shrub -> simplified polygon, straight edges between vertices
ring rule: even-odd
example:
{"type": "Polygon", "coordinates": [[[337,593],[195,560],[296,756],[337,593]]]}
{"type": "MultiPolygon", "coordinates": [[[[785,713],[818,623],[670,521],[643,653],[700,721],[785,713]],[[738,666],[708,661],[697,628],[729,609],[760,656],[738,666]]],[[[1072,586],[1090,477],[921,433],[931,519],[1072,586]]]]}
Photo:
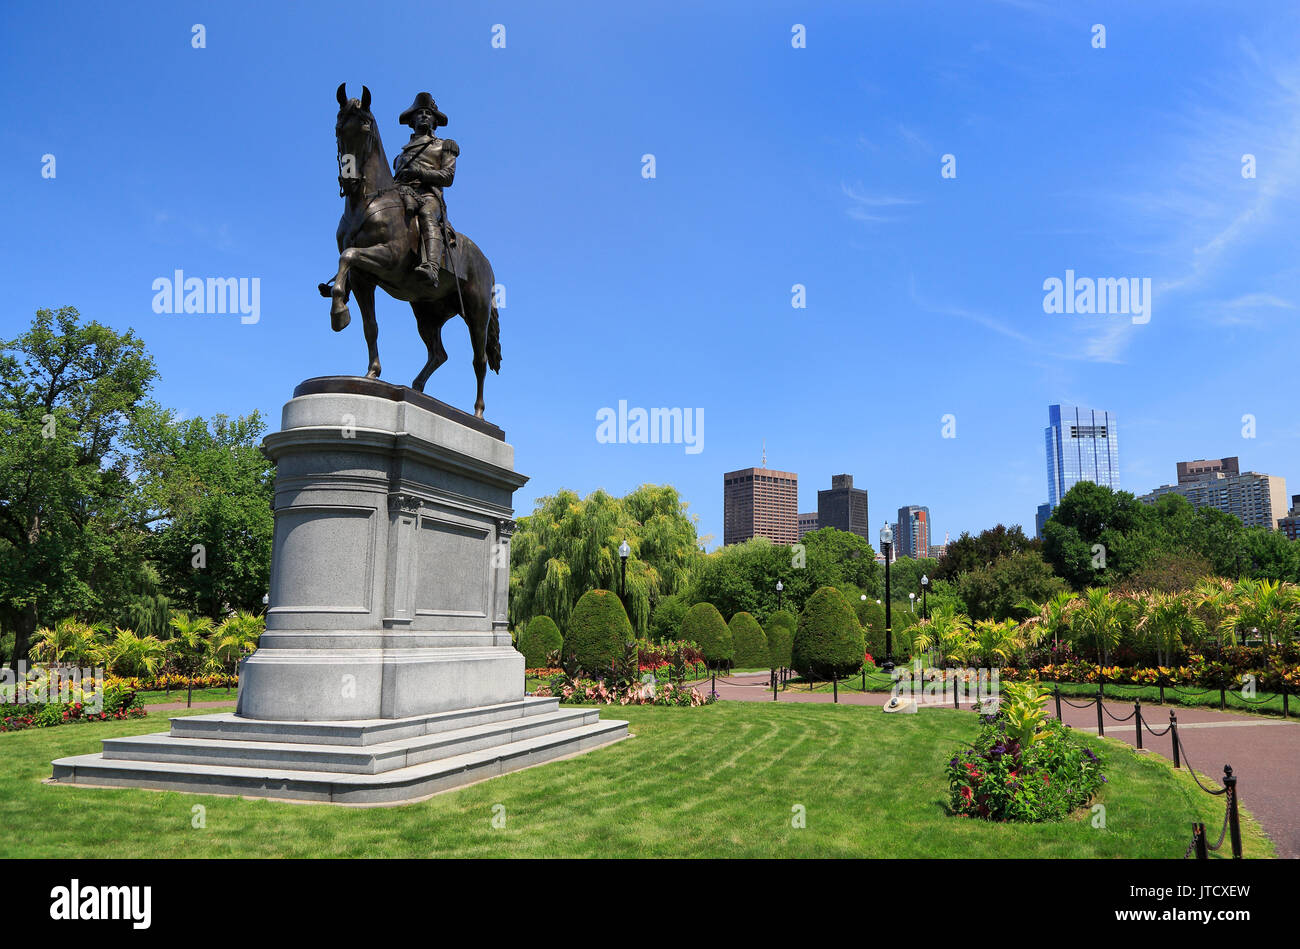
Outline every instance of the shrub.
{"type": "Polygon", "coordinates": [[[803,676],[824,679],[851,674],[861,668],[865,649],[863,633],[851,606],[835,587],[823,587],[815,592],[807,601],[799,618],[792,648],[792,667],[803,676]]]}
{"type": "Polygon", "coordinates": [[[731,661],[734,655],[734,643],[731,631],[719,611],[710,603],[697,603],[688,610],[681,628],[682,639],[696,643],[703,654],[706,663],[715,668],[731,661]]]}
{"type": "Polygon", "coordinates": [[[564,655],[577,669],[590,675],[603,676],[624,656],[635,638],[631,624],[617,595],[607,590],[594,589],[582,595],[570,616],[568,634],[563,641],[564,655]]]}
{"type": "Polygon", "coordinates": [[[766,633],[769,649],[769,668],[779,669],[791,667],[791,653],[794,636],[798,621],[797,617],[788,611],[783,610],[775,613],[769,618],[766,633]]]}
{"type": "Polygon", "coordinates": [[[768,666],[769,655],[768,644],[765,634],[755,618],[749,612],[738,612],[732,618],[729,624],[734,649],[733,664],[739,668],[763,668],[768,666]]]}
{"type": "Polygon", "coordinates": [[[528,668],[543,667],[547,665],[551,654],[562,650],[563,638],[556,624],[548,616],[542,615],[533,618],[519,636],[518,649],[525,657],[525,663],[528,668]]]}

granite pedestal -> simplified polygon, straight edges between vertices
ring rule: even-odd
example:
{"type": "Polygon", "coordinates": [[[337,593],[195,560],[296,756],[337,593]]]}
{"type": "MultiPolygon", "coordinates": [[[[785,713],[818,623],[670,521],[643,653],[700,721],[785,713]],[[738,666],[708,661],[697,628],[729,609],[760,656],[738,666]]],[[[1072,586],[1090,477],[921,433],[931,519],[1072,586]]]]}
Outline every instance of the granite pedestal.
{"type": "Polygon", "coordinates": [[[513,469],[513,451],[500,429],[410,389],[355,377],[323,377],[302,383],[284,409],[281,430],[266,437],[264,449],[276,463],[274,542],[267,627],[256,652],[242,663],[236,713],[173,719],[171,733],[105,740],[103,753],[54,761],[54,782],[159,788],[356,803],[389,803],[410,799],[552,758],[566,756],[627,736],[626,722],[600,720],[591,710],[560,710],[555,699],[523,699],[524,658],[511,646],[507,615],[513,492],[528,480],[513,469]]]}

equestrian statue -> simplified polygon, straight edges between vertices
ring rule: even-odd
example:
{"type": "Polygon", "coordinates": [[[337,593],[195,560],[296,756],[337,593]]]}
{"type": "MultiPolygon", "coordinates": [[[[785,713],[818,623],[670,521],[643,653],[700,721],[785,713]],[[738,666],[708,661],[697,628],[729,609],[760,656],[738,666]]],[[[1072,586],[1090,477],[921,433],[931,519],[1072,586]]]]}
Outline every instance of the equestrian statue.
{"type": "Polygon", "coordinates": [[[337,275],[319,286],[320,294],[331,299],[331,326],[339,332],[350,323],[349,296],[356,296],[369,353],[368,378],[380,377],[375,308],[375,287],[410,304],[429,358],[410,386],[422,392],[429,377],[448,357],[441,340],[442,325],[459,314],[470,332],[477,385],[475,416],[484,417],[483,383],[488,367],[499,373],[501,359],[498,312],[494,296],[495,277],[489,261],[471,239],[450,229],[443,192],[454,180],[459,147],[453,140],[437,138],[437,129],[449,122],[429,93],[419,92],[410,108],[401,113],[400,122],[413,132],[389,171],[387,156],[370,105],[371,93],[364,85],[361,99],[349,98],[342,83],[336,93],[339,109],[336,122],[340,196],[346,199],[336,236],[340,254],[337,275]]]}

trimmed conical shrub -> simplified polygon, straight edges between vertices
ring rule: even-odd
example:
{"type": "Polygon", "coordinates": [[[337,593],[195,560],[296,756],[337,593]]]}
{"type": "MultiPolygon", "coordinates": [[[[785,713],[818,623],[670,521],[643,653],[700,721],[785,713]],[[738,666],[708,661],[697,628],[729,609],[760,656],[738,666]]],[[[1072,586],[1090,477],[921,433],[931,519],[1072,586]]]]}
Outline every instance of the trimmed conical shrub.
{"type": "Polygon", "coordinates": [[[518,649],[525,657],[526,668],[540,668],[548,665],[548,657],[554,652],[562,650],[563,638],[557,626],[549,616],[541,615],[532,619],[519,637],[518,649]]]}
{"type": "Polygon", "coordinates": [[[823,587],[815,592],[807,601],[799,618],[792,648],[792,667],[802,676],[823,679],[851,674],[861,668],[865,646],[863,633],[852,606],[835,587],[823,587]]]}
{"type": "Polygon", "coordinates": [[[741,611],[735,614],[729,624],[734,649],[733,664],[736,668],[768,668],[768,645],[765,633],[751,613],[741,611]]]}
{"type": "Polygon", "coordinates": [[[771,615],[765,632],[769,649],[769,667],[774,669],[791,668],[791,657],[794,635],[798,621],[796,616],[788,611],[783,610],[771,615]]]}
{"type": "Polygon", "coordinates": [[[602,676],[608,673],[616,661],[624,656],[628,645],[635,639],[632,627],[618,596],[610,591],[597,589],[584,593],[572,611],[563,645],[564,655],[582,672],[592,676],[602,676]]]}
{"type": "Polygon", "coordinates": [[[683,639],[695,643],[702,651],[708,664],[715,668],[731,661],[734,655],[734,646],[731,632],[719,611],[710,603],[698,603],[691,607],[682,623],[681,634],[683,639]]]}

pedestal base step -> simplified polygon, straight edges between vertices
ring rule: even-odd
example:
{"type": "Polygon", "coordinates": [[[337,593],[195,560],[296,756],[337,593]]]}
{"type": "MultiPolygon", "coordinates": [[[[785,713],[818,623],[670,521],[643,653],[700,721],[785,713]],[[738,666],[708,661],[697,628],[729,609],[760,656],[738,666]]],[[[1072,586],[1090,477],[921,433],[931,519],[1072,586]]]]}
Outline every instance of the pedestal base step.
{"type": "Polygon", "coordinates": [[[595,709],[558,709],[554,700],[525,700],[531,705],[502,720],[491,716],[506,714],[501,706],[458,713],[461,722],[438,715],[397,722],[278,723],[233,721],[229,715],[198,716],[173,720],[173,732],[104,740],[104,752],[54,760],[51,782],[106,787],[130,787],[360,805],[404,803],[515,770],[584,752],[628,736],[627,721],[601,721],[595,709]],[[304,726],[342,729],[356,739],[370,728],[397,725],[407,728],[449,727],[367,744],[303,742],[295,730],[304,726]],[[203,732],[205,719],[214,737],[183,737],[203,732]],[[233,737],[240,728],[252,728],[257,736],[233,737]],[[267,726],[290,726],[276,734],[267,726]]]}

